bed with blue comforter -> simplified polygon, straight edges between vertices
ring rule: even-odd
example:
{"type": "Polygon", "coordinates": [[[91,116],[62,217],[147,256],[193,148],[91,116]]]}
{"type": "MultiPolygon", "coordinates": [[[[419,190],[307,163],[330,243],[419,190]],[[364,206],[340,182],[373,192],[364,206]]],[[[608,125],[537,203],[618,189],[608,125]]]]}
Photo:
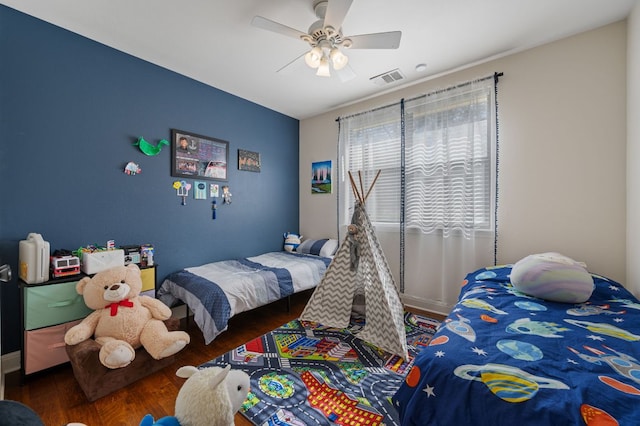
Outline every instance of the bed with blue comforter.
{"type": "Polygon", "coordinates": [[[315,287],[319,282],[332,258],[308,254],[304,254],[282,251],[262,254],[254,257],[220,261],[184,269],[168,275],[159,288],[156,296],[168,306],[173,306],[183,301],[194,314],[194,320],[203,332],[205,343],[209,344],[217,336],[227,329],[228,319],[237,314],[282,299],[295,293],[315,287]]]}
{"type": "Polygon", "coordinates": [[[416,357],[412,368],[393,399],[403,425],[472,425],[476,426],[577,425],[640,425],[640,302],[620,284],[600,276],[592,275],[595,286],[591,297],[584,303],[570,303],[552,302],[528,296],[514,289],[510,281],[511,266],[481,269],[468,275],[463,285],[458,302],[431,341],[416,357]]]}

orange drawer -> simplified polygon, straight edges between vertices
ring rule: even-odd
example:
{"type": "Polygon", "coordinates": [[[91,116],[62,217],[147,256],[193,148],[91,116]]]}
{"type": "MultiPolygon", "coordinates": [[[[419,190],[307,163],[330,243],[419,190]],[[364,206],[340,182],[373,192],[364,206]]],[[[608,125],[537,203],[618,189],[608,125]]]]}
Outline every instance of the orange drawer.
{"type": "Polygon", "coordinates": [[[65,347],[64,336],[67,330],[82,321],[77,320],[58,325],[29,331],[25,331],[24,360],[24,373],[29,374],[57,365],[67,362],[68,358],[65,347]]]}

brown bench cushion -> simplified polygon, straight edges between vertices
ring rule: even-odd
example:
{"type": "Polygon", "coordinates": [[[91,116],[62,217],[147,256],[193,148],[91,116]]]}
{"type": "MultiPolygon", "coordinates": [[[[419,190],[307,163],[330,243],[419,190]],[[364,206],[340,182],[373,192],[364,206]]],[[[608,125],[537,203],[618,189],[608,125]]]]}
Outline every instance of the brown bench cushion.
{"type": "MultiPolygon", "coordinates": [[[[128,366],[118,369],[110,369],[101,364],[99,356],[100,345],[93,340],[88,340],[76,345],[66,345],[66,350],[76,379],[89,401],[94,401],[172,364],[175,360],[175,355],[159,360],[154,359],[142,348],[137,349],[135,358],[128,366]]],[[[180,323],[179,319],[172,318],[164,322],[170,331],[178,330],[180,323]]]]}

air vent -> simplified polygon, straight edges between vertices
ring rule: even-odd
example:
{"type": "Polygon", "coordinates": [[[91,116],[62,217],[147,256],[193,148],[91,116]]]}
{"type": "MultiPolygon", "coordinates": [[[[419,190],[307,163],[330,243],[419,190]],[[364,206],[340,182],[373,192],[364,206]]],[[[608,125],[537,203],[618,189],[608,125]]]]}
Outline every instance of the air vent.
{"type": "Polygon", "coordinates": [[[377,76],[371,77],[370,80],[377,85],[385,85],[393,83],[400,80],[403,80],[405,77],[398,68],[384,73],[377,76]]]}

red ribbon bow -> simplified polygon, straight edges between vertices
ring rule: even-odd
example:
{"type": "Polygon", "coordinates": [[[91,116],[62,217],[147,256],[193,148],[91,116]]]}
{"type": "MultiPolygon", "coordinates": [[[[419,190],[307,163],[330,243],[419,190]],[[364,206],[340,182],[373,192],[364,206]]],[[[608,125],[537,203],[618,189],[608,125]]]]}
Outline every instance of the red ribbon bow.
{"type": "Polygon", "coordinates": [[[132,307],[134,306],[133,302],[131,302],[127,299],[124,299],[124,300],[117,302],[112,303],[104,307],[106,308],[110,308],[110,316],[116,316],[118,309],[119,306],[132,307]]]}

